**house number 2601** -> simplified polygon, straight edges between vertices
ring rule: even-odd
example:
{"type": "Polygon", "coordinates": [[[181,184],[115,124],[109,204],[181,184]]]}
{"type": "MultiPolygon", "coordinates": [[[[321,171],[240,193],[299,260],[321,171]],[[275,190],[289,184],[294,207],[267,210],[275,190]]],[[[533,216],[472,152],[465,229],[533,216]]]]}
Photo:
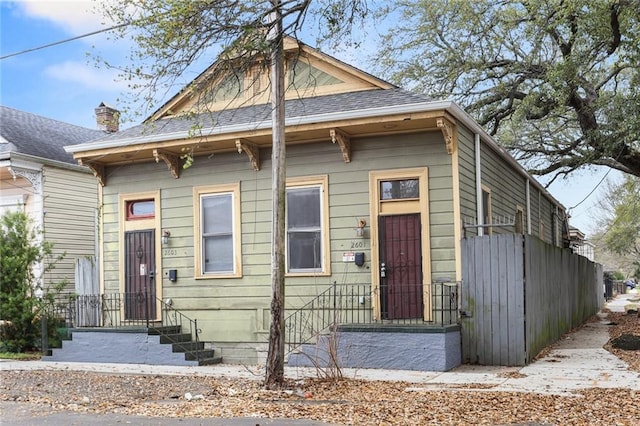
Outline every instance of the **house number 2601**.
{"type": "Polygon", "coordinates": [[[351,249],[364,248],[365,246],[365,245],[364,241],[351,241],[351,249]]]}
{"type": "Polygon", "coordinates": [[[175,249],[164,249],[163,252],[163,256],[167,257],[170,256],[176,256],[177,254],[177,250],[175,249]]]}

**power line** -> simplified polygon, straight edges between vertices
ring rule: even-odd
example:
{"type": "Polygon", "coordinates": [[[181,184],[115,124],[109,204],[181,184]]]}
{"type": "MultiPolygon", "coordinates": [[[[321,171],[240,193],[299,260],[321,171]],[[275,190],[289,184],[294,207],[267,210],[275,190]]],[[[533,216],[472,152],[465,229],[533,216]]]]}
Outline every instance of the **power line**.
{"type": "Polygon", "coordinates": [[[589,193],[579,202],[575,205],[569,208],[568,210],[571,210],[579,206],[587,200],[598,188],[603,182],[612,170],[610,167],[605,174],[601,179],[589,193]]]}
{"type": "Polygon", "coordinates": [[[98,34],[116,29],[130,25],[130,21],[125,23],[121,24],[107,28],[95,31],[81,35],[59,41],[16,52],[2,56],[1,55],[0,60],[1,60],[20,55],[43,49],[62,44],[72,41],[84,38],[98,34]]]}

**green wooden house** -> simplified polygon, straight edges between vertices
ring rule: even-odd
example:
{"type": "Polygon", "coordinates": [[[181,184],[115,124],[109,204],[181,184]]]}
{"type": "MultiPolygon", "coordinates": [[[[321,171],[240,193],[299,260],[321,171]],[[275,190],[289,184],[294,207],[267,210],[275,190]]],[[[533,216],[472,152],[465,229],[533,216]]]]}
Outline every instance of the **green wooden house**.
{"type": "MultiPolygon", "coordinates": [[[[453,336],[445,346],[460,346],[457,301],[462,272],[461,241],[464,236],[491,233],[529,233],[560,247],[566,224],[564,208],[472,119],[455,102],[430,99],[402,89],[292,39],[287,39],[286,150],[287,199],[286,250],[286,308],[288,316],[288,343],[295,345],[314,338],[330,325],[350,326],[411,334],[420,329],[453,336]],[[333,306],[330,321],[319,319],[333,306]]],[[[97,141],[66,147],[76,160],[92,169],[100,184],[100,286],[102,294],[144,294],[146,303],[141,312],[127,296],[109,316],[125,323],[141,318],[160,321],[167,310],[197,319],[198,339],[221,351],[225,362],[257,363],[265,360],[270,316],[271,148],[271,111],[268,72],[260,65],[226,77],[214,72],[220,64],[216,63],[139,126],[111,133],[97,141]],[[194,90],[204,84],[219,88],[205,97],[194,90]],[[193,164],[184,169],[184,153],[192,154],[193,164]]],[[[456,355],[443,368],[454,366],[456,355]]]]}

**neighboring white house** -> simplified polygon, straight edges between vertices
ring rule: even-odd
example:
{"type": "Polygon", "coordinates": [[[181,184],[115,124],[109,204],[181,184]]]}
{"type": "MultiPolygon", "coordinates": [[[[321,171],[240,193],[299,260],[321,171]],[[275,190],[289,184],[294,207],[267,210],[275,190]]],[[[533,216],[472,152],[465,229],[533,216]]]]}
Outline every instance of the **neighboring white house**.
{"type": "MultiPolygon", "coordinates": [[[[42,278],[44,285],[67,280],[66,290],[74,291],[74,274],[76,258],[94,256],[97,232],[96,221],[98,186],[89,169],[78,165],[62,147],[86,142],[104,136],[105,132],[72,125],[0,105],[0,214],[11,209],[21,209],[28,213],[42,233],[44,239],[53,243],[53,257],[64,254],[64,259],[57,264],[55,269],[42,278]]],[[[37,274],[41,272],[43,265],[35,269],[37,274]]]]}
{"type": "Polygon", "coordinates": [[[589,241],[585,239],[585,234],[578,229],[574,227],[569,227],[569,234],[570,246],[573,252],[577,254],[585,257],[594,262],[594,244],[589,241]]]}

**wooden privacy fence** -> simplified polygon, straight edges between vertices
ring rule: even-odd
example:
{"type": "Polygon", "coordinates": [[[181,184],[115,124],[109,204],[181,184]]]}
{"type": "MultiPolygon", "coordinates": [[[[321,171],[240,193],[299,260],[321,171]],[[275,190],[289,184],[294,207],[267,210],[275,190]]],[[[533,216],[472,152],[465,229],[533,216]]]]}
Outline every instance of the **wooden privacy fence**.
{"type": "Polygon", "coordinates": [[[542,348],[554,342],[571,329],[580,325],[599,310],[603,302],[603,287],[602,266],[570,251],[549,245],[532,236],[515,234],[466,238],[462,241],[463,278],[461,295],[462,354],[464,363],[488,365],[527,365],[542,348]]]}

